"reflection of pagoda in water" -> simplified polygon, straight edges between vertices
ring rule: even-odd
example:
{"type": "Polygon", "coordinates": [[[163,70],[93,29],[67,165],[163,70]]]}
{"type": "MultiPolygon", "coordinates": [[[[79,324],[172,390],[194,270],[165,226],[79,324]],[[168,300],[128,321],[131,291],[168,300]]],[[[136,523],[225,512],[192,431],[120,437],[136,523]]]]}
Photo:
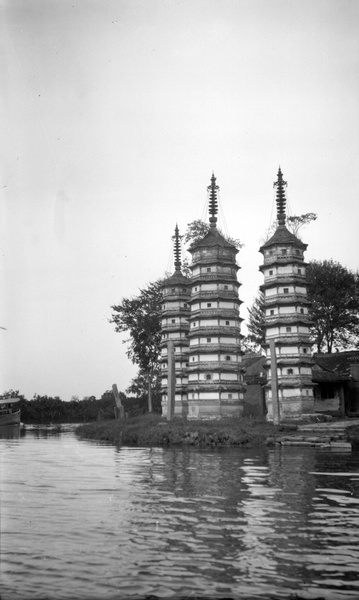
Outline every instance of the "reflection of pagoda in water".
{"type": "Polygon", "coordinates": [[[175,414],[187,415],[187,404],[189,418],[214,418],[233,415],[238,416],[242,413],[244,388],[241,362],[242,360],[239,307],[241,303],[238,296],[239,284],[237,280],[238,265],[236,263],[237,248],[224,237],[217,229],[217,219],[218,205],[216,178],[212,175],[211,184],[208,188],[209,198],[210,229],[202,239],[193,243],[189,250],[192,256],[191,271],[193,276],[189,279],[181,274],[179,238],[177,227],[175,238],[175,273],[164,282],[162,313],[162,337],[161,350],[162,360],[163,412],[167,414],[167,364],[168,342],[173,340],[175,347],[176,369],[175,414]]]}
{"type": "Polygon", "coordinates": [[[278,225],[274,234],[260,249],[265,261],[260,268],[264,276],[264,283],[261,287],[264,293],[266,342],[264,346],[268,363],[268,383],[266,387],[266,401],[269,419],[273,418],[272,393],[271,384],[272,380],[270,342],[275,340],[278,383],[278,390],[280,413],[283,416],[293,417],[314,411],[314,403],[312,377],[312,365],[310,336],[310,323],[308,312],[310,303],[307,296],[306,267],[304,260],[304,252],[307,246],[286,228],[286,211],[285,182],[279,168],[277,183],[275,181],[278,225]]]}

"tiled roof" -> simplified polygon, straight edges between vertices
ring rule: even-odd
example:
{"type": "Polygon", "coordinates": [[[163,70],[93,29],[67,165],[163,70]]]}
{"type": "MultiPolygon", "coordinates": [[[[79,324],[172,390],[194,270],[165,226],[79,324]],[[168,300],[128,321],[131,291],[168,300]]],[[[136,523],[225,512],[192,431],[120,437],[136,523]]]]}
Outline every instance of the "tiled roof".
{"type": "Polygon", "coordinates": [[[339,352],[328,354],[314,354],[313,356],[314,362],[321,368],[316,371],[316,375],[319,370],[332,372],[336,375],[340,375],[345,379],[349,379],[350,375],[350,364],[353,362],[359,362],[359,351],[348,351],[344,352],[339,352]]]}
{"type": "Polygon", "coordinates": [[[258,354],[250,354],[248,355],[244,355],[242,359],[242,365],[245,370],[244,378],[245,382],[252,382],[252,383],[256,380],[264,382],[266,379],[266,375],[265,371],[264,366],[266,362],[266,357],[262,355],[258,354]]]}
{"type": "Polygon", "coordinates": [[[211,228],[205,236],[200,240],[195,242],[190,246],[189,250],[192,251],[200,247],[217,246],[225,247],[230,248],[236,250],[235,246],[227,241],[219,231],[215,228],[211,228]]]}
{"type": "Polygon", "coordinates": [[[246,368],[247,368],[259,362],[261,363],[266,360],[266,357],[260,354],[245,354],[242,359],[242,365],[246,368]]]}
{"type": "Polygon", "coordinates": [[[336,373],[333,371],[322,371],[318,369],[313,368],[312,373],[312,381],[316,383],[335,382],[348,381],[349,377],[336,373]]]}
{"type": "Polygon", "coordinates": [[[173,275],[163,281],[163,287],[165,287],[178,284],[182,286],[186,286],[190,284],[190,280],[179,271],[175,271],[173,275]]]}
{"type": "Polygon", "coordinates": [[[262,246],[259,251],[261,251],[265,248],[275,245],[282,244],[291,244],[301,248],[306,249],[308,244],[305,244],[298,238],[287,229],[285,225],[279,225],[276,230],[273,236],[264,244],[262,246]]]}

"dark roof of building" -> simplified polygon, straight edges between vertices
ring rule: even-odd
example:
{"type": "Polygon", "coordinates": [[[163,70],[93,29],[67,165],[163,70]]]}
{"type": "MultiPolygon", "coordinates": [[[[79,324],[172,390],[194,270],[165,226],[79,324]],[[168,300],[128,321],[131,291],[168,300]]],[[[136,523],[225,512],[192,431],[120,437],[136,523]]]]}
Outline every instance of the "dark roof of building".
{"type": "Polygon", "coordinates": [[[321,354],[317,353],[313,355],[315,362],[323,368],[325,369],[334,371],[342,374],[349,375],[350,371],[350,367],[351,363],[355,362],[359,362],[359,351],[349,351],[321,354]]]}
{"type": "Polygon", "coordinates": [[[242,365],[246,368],[250,367],[258,362],[259,364],[267,359],[266,358],[266,357],[261,354],[257,353],[249,353],[244,355],[242,359],[242,365]]]}
{"type": "Polygon", "coordinates": [[[303,242],[287,229],[285,225],[279,225],[276,230],[274,234],[266,243],[261,246],[260,251],[266,248],[274,245],[283,244],[289,244],[294,245],[303,249],[307,249],[307,244],[304,244],[303,242]]]}
{"type": "Polygon", "coordinates": [[[224,237],[215,227],[211,227],[207,234],[200,240],[195,242],[190,246],[189,250],[190,252],[200,247],[219,246],[233,249],[237,251],[235,245],[228,242],[224,237]]]}
{"type": "Polygon", "coordinates": [[[167,287],[171,285],[181,285],[181,286],[190,284],[190,281],[188,277],[184,276],[181,272],[176,270],[171,276],[164,280],[162,285],[163,287],[167,287]]]}
{"type": "Polygon", "coordinates": [[[245,354],[242,359],[242,365],[245,369],[244,380],[247,383],[264,383],[266,380],[266,374],[264,369],[264,365],[266,362],[266,357],[262,355],[258,354],[245,354]]]}
{"type": "MultiPolygon", "coordinates": [[[[329,354],[313,354],[312,381],[315,383],[332,383],[350,381],[351,377],[350,364],[359,362],[359,351],[348,351],[329,354]]],[[[255,378],[261,382],[265,381],[267,375],[263,372],[266,361],[266,356],[258,354],[245,354],[242,359],[242,365],[246,370],[244,377],[246,383],[253,383],[255,378]]]]}
{"type": "Polygon", "coordinates": [[[344,381],[348,381],[349,377],[338,374],[332,371],[322,371],[314,366],[312,370],[312,381],[316,383],[331,383],[344,381]]]}
{"type": "Polygon", "coordinates": [[[359,362],[359,351],[347,351],[345,352],[339,352],[328,354],[314,354],[313,357],[314,362],[313,369],[313,381],[318,382],[324,382],[347,381],[351,378],[350,364],[359,362]]]}

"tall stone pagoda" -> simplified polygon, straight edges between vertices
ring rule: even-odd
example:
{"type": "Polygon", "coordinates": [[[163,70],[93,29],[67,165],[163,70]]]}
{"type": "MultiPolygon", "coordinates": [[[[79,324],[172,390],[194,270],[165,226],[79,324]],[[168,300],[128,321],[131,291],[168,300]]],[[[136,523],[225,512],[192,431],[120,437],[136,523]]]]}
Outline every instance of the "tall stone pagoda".
{"type": "Polygon", "coordinates": [[[175,271],[172,276],[166,279],[163,284],[163,298],[161,318],[161,377],[162,399],[162,415],[167,416],[168,400],[167,388],[168,384],[168,342],[172,341],[174,345],[175,375],[175,396],[174,415],[179,416],[186,416],[188,411],[187,396],[187,386],[188,340],[190,305],[190,280],[181,273],[181,247],[178,226],[176,225],[174,238],[174,259],[175,271]]]}
{"type": "Polygon", "coordinates": [[[268,380],[266,387],[266,402],[268,410],[268,419],[272,420],[277,410],[277,403],[272,403],[272,390],[278,393],[280,417],[299,417],[305,413],[312,413],[314,409],[314,402],[312,378],[312,364],[310,336],[310,323],[308,312],[310,303],[307,296],[306,267],[304,255],[307,246],[286,228],[286,203],[285,188],[287,184],[284,180],[280,167],[277,181],[273,184],[276,188],[277,220],[278,225],[274,235],[259,249],[264,258],[264,264],[259,267],[264,276],[264,283],[261,287],[264,294],[265,314],[265,349],[267,358],[268,380]],[[277,363],[277,379],[272,376],[271,365],[277,363]],[[271,346],[275,352],[271,356],[271,346]]]}
{"type": "Polygon", "coordinates": [[[240,302],[238,295],[239,284],[237,280],[237,272],[239,268],[235,262],[238,251],[234,245],[226,240],[217,229],[217,216],[218,208],[216,179],[213,174],[208,188],[209,198],[210,229],[203,239],[192,244],[189,250],[192,256],[191,271],[190,328],[188,336],[189,341],[188,360],[188,418],[218,418],[224,416],[239,416],[243,409],[243,395],[244,391],[242,361],[240,325],[242,320],[239,315],[240,302]]]}

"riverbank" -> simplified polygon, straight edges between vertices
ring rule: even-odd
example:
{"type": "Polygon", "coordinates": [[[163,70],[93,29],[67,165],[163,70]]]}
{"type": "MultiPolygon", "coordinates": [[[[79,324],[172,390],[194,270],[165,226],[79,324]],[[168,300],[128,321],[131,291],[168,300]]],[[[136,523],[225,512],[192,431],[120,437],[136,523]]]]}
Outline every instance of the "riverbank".
{"type": "Polygon", "coordinates": [[[110,442],[116,444],[151,446],[184,445],[215,447],[213,446],[237,446],[250,447],[265,444],[267,439],[280,431],[289,431],[288,427],[284,425],[277,427],[262,420],[251,418],[224,418],[220,420],[203,421],[199,420],[194,421],[176,418],[171,422],[156,414],[147,414],[142,416],[119,421],[110,421],[85,424],[78,427],[75,432],[79,437],[84,438],[110,442]]]}
{"type": "MultiPolygon", "coordinates": [[[[152,413],[124,420],[99,421],[78,426],[75,430],[76,435],[84,439],[90,439],[108,442],[118,445],[152,446],[187,445],[202,447],[217,447],[230,446],[253,447],[263,445],[288,444],[303,444],[303,435],[307,437],[309,445],[315,445],[313,434],[313,429],[299,423],[286,423],[276,426],[261,419],[248,418],[224,418],[220,420],[205,421],[176,418],[171,422],[157,414],[152,413]]],[[[348,421],[342,421],[345,425],[345,432],[344,439],[355,449],[359,449],[359,427],[357,422],[352,424],[348,421]]],[[[334,443],[337,438],[337,432],[331,431],[334,424],[321,423],[322,431],[326,433],[326,443],[334,443]]]]}

